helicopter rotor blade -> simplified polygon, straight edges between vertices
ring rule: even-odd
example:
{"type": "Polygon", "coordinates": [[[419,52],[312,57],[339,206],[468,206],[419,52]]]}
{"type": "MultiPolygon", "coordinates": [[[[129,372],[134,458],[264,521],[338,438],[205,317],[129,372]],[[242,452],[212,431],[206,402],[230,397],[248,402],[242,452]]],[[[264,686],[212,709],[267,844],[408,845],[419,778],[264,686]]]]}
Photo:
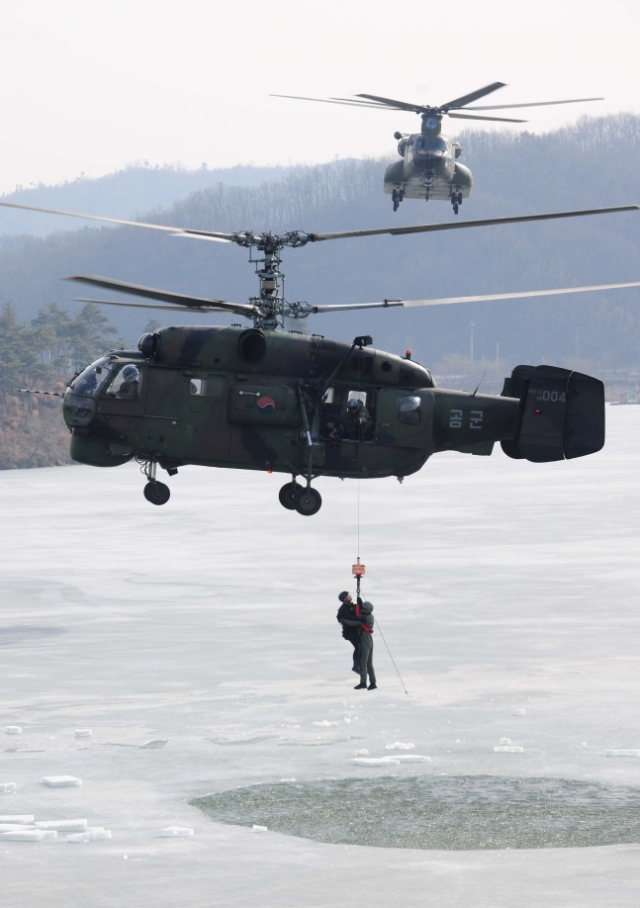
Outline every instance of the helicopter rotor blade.
{"type": "Polygon", "coordinates": [[[604,100],[604,98],[585,98],[583,99],[577,99],[563,100],[544,102],[534,102],[519,104],[511,104],[491,106],[467,107],[464,109],[473,111],[480,110],[492,110],[529,107],[546,106],[573,103],[580,103],[604,100]]]}
{"type": "Polygon", "coordinates": [[[450,222],[404,227],[396,227],[321,234],[308,233],[308,240],[312,242],[389,234],[397,236],[415,233],[420,233],[488,226],[497,226],[506,224],[561,219],[573,217],[639,210],[639,205],[623,206],[532,215],[466,221],[450,222]]]}
{"type": "Polygon", "coordinates": [[[73,217],[148,229],[152,229],[167,232],[173,235],[183,235],[192,236],[225,242],[235,242],[235,234],[216,232],[169,226],[165,225],[100,216],[41,207],[24,205],[0,201],[0,206],[12,208],[73,217]]]}
{"type": "Polygon", "coordinates": [[[330,305],[313,307],[314,313],[324,313],[352,309],[387,308],[400,306],[408,308],[415,307],[437,306],[455,304],[465,304],[504,300],[519,299],[611,290],[629,288],[640,287],[640,281],[636,282],[620,283],[542,290],[458,297],[440,298],[421,300],[386,300],[382,302],[338,305],[330,305]]]}
{"type": "Polygon", "coordinates": [[[519,123],[524,123],[528,120],[499,117],[483,116],[478,116],[467,114],[456,113],[448,112],[448,116],[451,118],[467,119],[504,122],[519,123]]]}
{"type": "Polygon", "coordinates": [[[381,107],[385,106],[402,110],[406,110],[414,112],[429,112],[431,108],[424,105],[412,104],[395,100],[367,94],[358,94],[356,97],[370,100],[376,102],[381,107]]]}
{"type": "Polygon", "coordinates": [[[443,109],[460,109],[473,102],[501,88],[506,86],[507,83],[495,82],[471,93],[460,97],[439,106],[443,109]]]}
{"type": "Polygon", "coordinates": [[[220,299],[210,299],[194,297],[104,278],[91,276],[71,276],[63,280],[74,281],[114,291],[168,303],[190,309],[196,309],[203,311],[210,309],[229,312],[250,317],[258,310],[252,305],[230,303],[220,299]]]}
{"type": "Polygon", "coordinates": [[[270,97],[275,97],[293,99],[304,100],[325,103],[339,104],[343,105],[363,107],[371,109],[385,109],[392,110],[393,108],[383,106],[383,105],[348,99],[336,98],[326,99],[322,99],[299,96],[295,96],[276,94],[271,94],[270,97]]]}
{"type": "MultiPolygon", "coordinates": [[[[157,310],[165,310],[175,313],[181,310],[175,306],[149,303],[148,304],[109,300],[102,300],[86,298],[71,298],[71,301],[101,305],[109,305],[127,308],[137,308],[157,310]]],[[[188,312],[198,312],[209,313],[213,312],[220,313],[228,313],[229,310],[215,307],[189,307],[188,312]]]]}

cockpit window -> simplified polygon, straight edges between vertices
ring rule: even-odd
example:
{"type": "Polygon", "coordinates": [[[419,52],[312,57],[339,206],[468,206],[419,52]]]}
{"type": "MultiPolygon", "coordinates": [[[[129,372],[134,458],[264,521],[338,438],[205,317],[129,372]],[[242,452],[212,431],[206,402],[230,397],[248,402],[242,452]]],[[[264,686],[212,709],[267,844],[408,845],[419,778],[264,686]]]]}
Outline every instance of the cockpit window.
{"type": "Polygon", "coordinates": [[[446,151],[447,147],[445,139],[440,136],[434,137],[433,138],[422,136],[418,136],[414,143],[415,150],[427,152],[436,151],[446,151]]]}
{"type": "Polygon", "coordinates": [[[73,380],[71,387],[75,394],[91,397],[96,397],[100,390],[105,384],[111,376],[113,368],[113,363],[106,358],[102,358],[88,367],[73,380]]]}
{"type": "Polygon", "coordinates": [[[112,383],[107,392],[107,397],[122,400],[136,400],[140,398],[142,387],[142,372],[141,368],[131,363],[124,366],[118,373],[112,383]]]}

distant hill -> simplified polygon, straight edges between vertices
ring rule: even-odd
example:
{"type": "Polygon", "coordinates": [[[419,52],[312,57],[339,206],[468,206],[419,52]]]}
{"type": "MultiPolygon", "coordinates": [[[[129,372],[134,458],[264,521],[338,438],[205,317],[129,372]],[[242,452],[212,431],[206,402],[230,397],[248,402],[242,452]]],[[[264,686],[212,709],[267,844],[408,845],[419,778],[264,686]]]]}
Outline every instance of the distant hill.
{"type": "MultiPolygon", "coordinates": [[[[2,201],[20,204],[100,214],[107,216],[131,219],[138,214],[159,206],[164,207],[198,190],[214,186],[219,183],[242,186],[254,186],[264,181],[281,177],[289,168],[240,166],[222,169],[209,169],[204,165],[194,172],[175,165],[154,166],[137,165],[129,167],[96,179],[81,178],[53,186],[41,185],[17,186],[15,191],[0,197],[2,201]]],[[[41,236],[68,230],[68,223],[51,216],[0,209],[0,234],[22,234],[41,236]]]]}
{"type": "MultiPolygon", "coordinates": [[[[640,212],[567,221],[510,226],[410,237],[385,237],[324,243],[284,252],[287,297],[323,303],[477,294],[640,279],[640,212]]],[[[411,347],[417,360],[455,372],[469,355],[471,326],[474,322],[474,358],[492,363],[498,354],[503,372],[519,362],[551,362],[601,370],[636,364],[640,358],[640,294],[635,290],[528,301],[316,316],[310,330],[342,339],[371,332],[376,346],[396,351],[411,347]]],[[[543,135],[470,132],[458,135],[475,178],[474,192],[461,209],[459,220],[640,202],[640,117],[624,116],[582,120],[575,126],[543,135]]],[[[44,303],[92,293],[59,282],[61,276],[80,273],[97,274],[199,295],[245,301],[258,287],[246,252],[234,246],[172,238],[131,228],[79,228],[71,221],[68,232],[42,237],[0,237],[0,293],[13,301],[21,318],[31,318],[44,303]]],[[[156,197],[145,213],[141,204],[127,209],[164,223],[224,230],[282,228],[327,231],[449,220],[454,217],[448,204],[405,201],[396,215],[382,189],[384,162],[369,159],[272,172],[244,170],[245,185],[231,185],[218,180],[164,207],[156,197]]],[[[167,312],[113,309],[107,313],[121,334],[135,341],[151,315],[166,324],[172,318],[167,312]]],[[[109,177],[93,200],[55,203],[96,213],[115,211],[101,203],[109,177]]],[[[141,185],[155,173],[142,168],[131,171],[131,186],[141,185]]],[[[175,322],[203,321],[204,317],[176,314],[175,322]]],[[[220,324],[230,319],[212,315],[220,324]]]]}

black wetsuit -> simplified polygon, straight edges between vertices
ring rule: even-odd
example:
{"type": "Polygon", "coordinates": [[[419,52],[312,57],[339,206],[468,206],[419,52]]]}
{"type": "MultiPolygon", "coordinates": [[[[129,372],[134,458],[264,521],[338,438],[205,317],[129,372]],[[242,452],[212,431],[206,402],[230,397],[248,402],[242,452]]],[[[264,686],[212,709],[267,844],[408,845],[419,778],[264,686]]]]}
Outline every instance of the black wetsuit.
{"type": "Polygon", "coordinates": [[[359,626],[349,626],[343,623],[344,620],[353,620],[356,618],[355,611],[355,602],[343,602],[340,607],[337,613],[337,621],[342,624],[342,636],[351,643],[354,648],[354,652],[353,656],[354,662],[354,668],[359,674],[359,651],[360,637],[359,626]]]}

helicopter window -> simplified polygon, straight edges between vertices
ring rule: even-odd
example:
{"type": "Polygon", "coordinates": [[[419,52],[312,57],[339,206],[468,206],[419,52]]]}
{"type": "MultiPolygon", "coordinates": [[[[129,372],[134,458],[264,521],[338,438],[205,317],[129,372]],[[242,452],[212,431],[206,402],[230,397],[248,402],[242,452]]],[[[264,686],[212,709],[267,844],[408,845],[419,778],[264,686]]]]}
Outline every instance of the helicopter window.
{"type": "Polygon", "coordinates": [[[357,391],[353,390],[348,392],[347,402],[354,400],[361,401],[366,407],[367,399],[367,392],[363,391],[357,391]]]}
{"type": "Polygon", "coordinates": [[[446,140],[439,136],[433,138],[422,136],[418,136],[414,143],[415,150],[428,152],[429,151],[446,151],[447,147],[446,140]]]}
{"type": "Polygon", "coordinates": [[[335,390],[332,386],[325,391],[322,400],[323,404],[330,404],[334,403],[335,397],[335,390]]]}
{"type": "Polygon", "coordinates": [[[421,402],[419,397],[411,396],[403,396],[398,398],[397,405],[397,416],[399,424],[408,425],[417,425],[420,421],[420,408],[421,402]]]}
{"type": "Polygon", "coordinates": [[[189,385],[189,391],[190,395],[195,396],[205,396],[206,394],[207,383],[205,379],[191,378],[189,385]]]}
{"type": "Polygon", "coordinates": [[[112,373],[113,365],[109,360],[103,358],[87,368],[76,377],[71,386],[76,394],[93,397],[95,397],[110,377],[112,373]]]}
{"type": "Polygon", "coordinates": [[[142,386],[142,370],[136,365],[131,363],[124,366],[116,376],[112,384],[107,392],[107,397],[122,400],[136,400],[140,398],[142,386]]]}

